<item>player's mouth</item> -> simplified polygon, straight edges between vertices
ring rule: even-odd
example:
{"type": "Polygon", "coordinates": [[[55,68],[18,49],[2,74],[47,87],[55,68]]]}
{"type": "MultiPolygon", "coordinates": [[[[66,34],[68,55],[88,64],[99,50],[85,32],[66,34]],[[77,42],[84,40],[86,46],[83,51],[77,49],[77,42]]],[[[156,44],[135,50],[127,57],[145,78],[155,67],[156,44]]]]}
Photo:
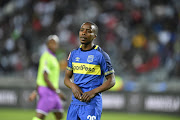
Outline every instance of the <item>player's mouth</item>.
{"type": "Polygon", "coordinates": [[[84,41],[88,38],[86,37],[80,37],[81,40],[84,41]]]}

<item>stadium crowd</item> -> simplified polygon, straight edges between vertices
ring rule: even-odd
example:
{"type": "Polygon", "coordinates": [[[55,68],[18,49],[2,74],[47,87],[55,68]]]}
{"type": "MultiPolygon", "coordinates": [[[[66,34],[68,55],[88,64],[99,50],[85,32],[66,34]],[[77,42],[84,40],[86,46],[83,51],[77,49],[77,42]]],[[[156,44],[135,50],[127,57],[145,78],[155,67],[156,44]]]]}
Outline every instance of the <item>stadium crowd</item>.
{"type": "Polygon", "coordinates": [[[45,49],[44,42],[49,34],[57,34],[60,39],[60,49],[58,52],[58,58],[61,62],[61,71],[65,70],[66,63],[65,61],[70,50],[79,47],[78,33],[79,27],[84,21],[93,21],[99,26],[99,32],[98,41],[96,44],[100,45],[110,56],[117,75],[124,76],[130,76],[132,77],[127,79],[140,79],[136,76],[141,76],[146,75],[146,80],[169,80],[174,77],[179,78],[180,76],[180,47],[179,24],[180,4],[179,0],[102,0],[23,0],[1,0],[0,5],[0,75],[22,72],[28,76],[36,76],[36,74],[39,57],[45,49]],[[162,75],[166,77],[158,77],[162,75]]]}

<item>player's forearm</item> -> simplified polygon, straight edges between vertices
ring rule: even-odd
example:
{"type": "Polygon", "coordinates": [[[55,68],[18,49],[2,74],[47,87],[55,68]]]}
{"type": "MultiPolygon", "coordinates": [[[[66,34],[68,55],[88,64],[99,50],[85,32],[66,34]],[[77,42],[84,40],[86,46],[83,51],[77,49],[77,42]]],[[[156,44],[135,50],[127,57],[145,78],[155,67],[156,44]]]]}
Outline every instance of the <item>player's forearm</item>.
{"type": "Polygon", "coordinates": [[[40,86],[36,85],[36,91],[38,91],[38,87],[40,86]]]}
{"type": "Polygon", "coordinates": [[[109,89],[115,85],[115,79],[114,74],[112,74],[106,77],[107,81],[102,84],[102,85],[98,87],[93,90],[96,94],[99,93],[103,92],[109,89]]]}
{"type": "Polygon", "coordinates": [[[68,88],[72,88],[72,85],[75,84],[71,82],[72,75],[73,75],[72,71],[66,70],[64,81],[64,83],[68,88]]]}
{"type": "Polygon", "coordinates": [[[70,80],[70,78],[65,77],[64,82],[64,83],[68,88],[72,88],[72,84],[73,84],[70,80]]]}
{"type": "Polygon", "coordinates": [[[56,91],[56,90],[49,80],[46,80],[47,86],[54,91],[56,91]]]}
{"type": "Polygon", "coordinates": [[[48,87],[54,91],[56,91],[56,90],[52,84],[49,80],[48,77],[48,75],[45,71],[44,75],[44,79],[48,87]]]}

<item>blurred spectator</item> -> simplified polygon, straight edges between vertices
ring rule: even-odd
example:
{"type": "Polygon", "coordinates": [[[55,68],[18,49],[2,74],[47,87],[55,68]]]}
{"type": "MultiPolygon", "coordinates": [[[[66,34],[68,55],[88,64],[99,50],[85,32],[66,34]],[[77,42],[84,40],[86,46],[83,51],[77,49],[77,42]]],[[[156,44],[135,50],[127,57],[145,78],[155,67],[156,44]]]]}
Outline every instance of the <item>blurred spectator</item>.
{"type": "MultiPolygon", "coordinates": [[[[45,36],[49,34],[56,34],[59,36],[61,43],[61,49],[67,54],[62,56],[66,56],[72,48],[79,46],[78,33],[79,25],[86,21],[92,21],[98,24],[99,30],[98,42],[95,44],[100,44],[109,54],[111,56],[113,65],[117,74],[121,76],[121,74],[128,75],[137,75],[149,74],[150,75],[153,70],[159,70],[164,68],[167,70],[169,77],[180,77],[180,45],[179,17],[180,10],[179,8],[180,2],[177,0],[172,1],[166,0],[120,0],[109,1],[109,0],[102,1],[88,0],[40,0],[36,1],[26,0],[2,0],[0,3],[0,73],[10,73],[26,71],[29,76],[33,76],[33,75],[37,69],[38,61],[39,57],[44,49],[43,45],[45,36]],[[84,7],[81,6],[82,2],[83,1],[84,7]],[[36,54],[38,48],[40,52],[36,54]]],[[[59,57],[63,69],[65,65],[63,57],[59,57]]]]}

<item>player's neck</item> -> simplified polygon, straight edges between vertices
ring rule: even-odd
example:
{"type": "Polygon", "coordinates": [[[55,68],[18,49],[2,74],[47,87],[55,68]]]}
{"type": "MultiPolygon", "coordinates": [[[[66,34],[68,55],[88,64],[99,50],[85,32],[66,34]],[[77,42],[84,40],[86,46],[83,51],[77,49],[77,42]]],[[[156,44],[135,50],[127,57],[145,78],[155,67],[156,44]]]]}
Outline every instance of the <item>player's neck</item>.
{"type": "Polygon", "coordinates": [[[55,56],[56,56],[54,52],[50,49],[48,47],[48,52],[55,56]]]}
{"type": "Polygon", "coordinates": [[[86,44],[82,44],[82,50],[86,51],[92,49],[94,45],[93,43],[89,44],[88,45],[86,44]]]}

